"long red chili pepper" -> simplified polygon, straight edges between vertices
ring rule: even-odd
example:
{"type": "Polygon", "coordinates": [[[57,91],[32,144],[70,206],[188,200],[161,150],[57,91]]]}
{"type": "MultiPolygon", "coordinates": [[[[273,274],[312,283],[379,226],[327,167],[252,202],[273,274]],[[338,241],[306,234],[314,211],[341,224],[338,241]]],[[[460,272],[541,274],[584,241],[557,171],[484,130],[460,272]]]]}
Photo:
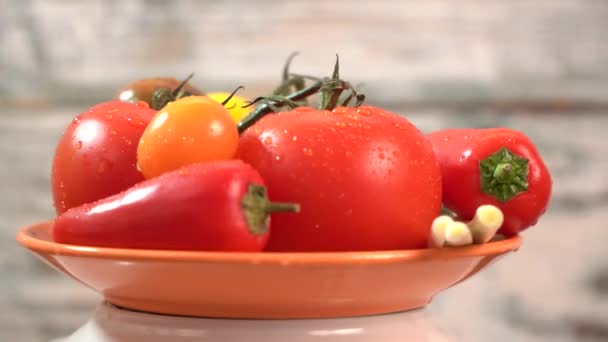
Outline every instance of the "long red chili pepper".
{"type": "Polygon", "coordinates": [[[253,167],[239,160],[231,160],[191,165],[139,183],[124,192],[98,201],[73,208],[56,218],[54,228],[54,239],[61,243],[91,246],[154,249],[234,251],[263,251],[268,239],[270,213],[280,211],[298,211],[298,205],[281,203],[271,203],[267,197],[263,179],[253,167]]]}

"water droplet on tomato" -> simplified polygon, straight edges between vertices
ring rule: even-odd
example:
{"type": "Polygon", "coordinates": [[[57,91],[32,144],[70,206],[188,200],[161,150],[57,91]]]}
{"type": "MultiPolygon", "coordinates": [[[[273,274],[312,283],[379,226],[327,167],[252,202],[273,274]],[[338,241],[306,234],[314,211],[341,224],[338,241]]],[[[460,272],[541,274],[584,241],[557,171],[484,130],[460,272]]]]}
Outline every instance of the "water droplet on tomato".
{"type": "Polygon", "coordinates": [[[59,188],[63,189],[65,187],[64,182],[60,182],[59,184],[59,188]]]}
{"type": "Polygon", "coordinates": [[[74,143],[74,147],[76,150],[80,150],[81,149],[83,145],[82,141],[79,140],[74,143]]]}
{"type": "Polygon", "coordinates": [[[381,153],[378,154],[378,156],[380,160],[384,160],[385,158],[385,154],[381,152],[381,153]]]}
{"type": "Polygon", "coordinates": [[[106,119],[111,120],[113,119],[113,115],[109,113],[106,115],[106,119]]]}
{"type": "Polygon", "coordinates": [[[346,151],[346,156],[349,157],[353,154],[352,153],[351,151],[346,151]]]}
{"type": "Polygon", "coordinates": [[[167,144],[168,143],[168,139],[166,138],[164,138],[163,141],[164,144],[167,144]]]}
{"type": "Polygon", "coordinates": [[[118,134],[117,133],[115,130],[110,130],[110,134],[114,136],[118,134]]]}
{"type": "Polygon", "coordinates": [[[319,224],[315,224],[314,227],[315,229],[319,229],[320,227],[320,225],[319,224]]]}
{"type": "Polygon", "coordinates": [[[112,163],[109,161],[104,159],[98,164],[97,171],[100,175],[101,174],[108,170],[112,167],[112,163]]]}
{"type": "Polygon", "coordinates": [[[283,131],[284,134],[287,134],[288,132],[287,128],[286,130],[285,128],[283,131]]]}
{"type": "Polygon", "coordinates": [[[310,107],[298,107],[293,110],[293,111],[298,112],[304,112],[313,111],[314,109],[310,107]]]}
{"type": "Polygon", "coordinates": [[[297,141],[297,136],[294,135],[292,139],[292,141],[297,141]]]}
{"type": "Polygon", "coordinates": [[[128,117],[127,120],[128,124],[135,127],[141,127],[145,126],[145,123],[140,119],[139,118],[135,119],[131,117],[128,117]]]}
{"type": "Polygon", "coordinates": [[[132,146],[132,141],[129,139],[125,139],[125,143],[130,146],[131,144],[132,146]]]}
{"type": "Polygon", "coordinates": [[[399,128],[401,127],[400,123],[396,122],[394,123],[394,127],[399,128]]]}
{"type": "Polygon", "coordinates": [[[273,140],[272,137],[268,136],[267,136],[263,139],[263,143],[266,145],[268,145],[272,144],[273,140]]]}
{"type": "Polygon", "coordinates": [[[186,139],[186,136],[183,136],[181,137],[182,141],[186,141],[187,137],[186,139]]]}
{"type": "Polygon", "coordinates": [[[328,154],[333,154],[334,152],[334,150],[330,147],[326,147],[325,150],[328,154]]]}
{"type": "Polygon", "coordinates": [[[313,150],[309,148],[303,148],[302,151],[305,155],[310,157],[313,156],[313,150]]]}
{"type": "Polygon", "coordinates": [[[352,215],[353,211],[353,209],[348,209],[345,213],[346,216],[348,216],[352,215]]]}
{"type": "Polygon", "coordinates": [[[340,121],[339,121],[335,123],[336,126],[341,127],[345,127],[346,125],[344,122],[340,121]]]}
{"type": "Polygon", "coordinates": [[[332,112],[337,114],[341,114],[346,113],[349,111],[348,108],[342,107],[337,107],[335,108],[334,108],[332,112]]]}
{"type": "Polygon", "coordinates": [[[357,113],[358,113],[364,116],[371,116],[372,114],[370,110],[367,108],[361,107],[357,109],[357,113]]]}
{"type": "Polygon", "coordinates": [[[80,122],[80,118],[78,117],[74,117],[72,121],[74,123],[78,123],[80,122]]]}
{"type": "Polygon", "coordinates": [[[143,101],[138,101],[134,104],[137,106],[143,108],[149,108],[149,104],[147,102],[143,101]]]}
{"type": "Polygon", "coordinates": [[[281,157],[277,155],[277,157],[276,155],[274,159],[277,161],[280,161],[281,159],[281,157]]]}

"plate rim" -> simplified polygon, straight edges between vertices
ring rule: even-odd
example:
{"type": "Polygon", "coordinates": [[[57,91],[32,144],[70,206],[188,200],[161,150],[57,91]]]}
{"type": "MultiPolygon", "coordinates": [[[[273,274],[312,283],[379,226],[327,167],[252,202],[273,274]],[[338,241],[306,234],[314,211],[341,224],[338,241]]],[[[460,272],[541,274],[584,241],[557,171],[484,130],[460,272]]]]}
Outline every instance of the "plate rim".
{"type": "Polygon", "coordinates": [[[520,248],[522,240],[519,235],[479,245],[449,248],[433,248],[400,250],[329,252],[231,252],[209,251],[183,251],[179,250],[115,248],[73,245],[59,243],[34,236],[36,231],[51,229],[53,221],[49,220],[23,226],[18,230],[16,238],[20,245],[37,253],[100,259],[119,259],[159,261],[208,262],[224,263],[285,264],[360,264],[361,262],[379,264],[410,261],[418,261],[434,259],[447,259],[469,257],[498,255],[516,251],[520,248]]]}

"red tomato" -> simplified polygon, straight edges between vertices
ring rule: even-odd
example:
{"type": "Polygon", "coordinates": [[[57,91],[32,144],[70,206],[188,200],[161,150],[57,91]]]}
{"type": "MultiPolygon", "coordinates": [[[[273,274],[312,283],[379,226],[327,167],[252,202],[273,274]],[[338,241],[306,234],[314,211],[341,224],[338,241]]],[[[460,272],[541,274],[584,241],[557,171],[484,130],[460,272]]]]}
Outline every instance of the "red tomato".
{"type": "Polygon", "coordinates": [[[261,251],[267,242],[271,211],[297,211],[297,205],[273,203],[268,201],[263,180],[255,169],[239,160],[225,161],[193,164],[137,184],[125,191],[93,203],[88,203],[67,211],[56,219],[53,231],[55,241],[62,243],[91,246],[157,249],[188,250],[261,251]]]}
{"type": "Polygon", "coordinates": [[[273,219],[273,229],[267,249],[277,251],[333,251],[425,248],[432,222],[441,211],[441,182],[440,169],[431,145],[419,130],[405,118],[378,108],[366,106],[358,108],[339,107],[331,111],[320,111],[302,107],[289,112],[267,115],[243,133],[240,142],[238,156],[258,169],[268,185],[270,198],[282,201],[288,200],[301,204],[301,212],[297,215],[277,214],[273,219]]]}
{"type": "Polygon", "coordinates": [[[100,199],[119,192],[145,179],[136,167],[136,149],[142,133],[155,113],[143,101],[136,104],[121,102],[116,100],[97,105],[75,117],[63,134],[56,148],[52,170],[52,188],[55,210],[60,214],[73,207],[100,199]]]}

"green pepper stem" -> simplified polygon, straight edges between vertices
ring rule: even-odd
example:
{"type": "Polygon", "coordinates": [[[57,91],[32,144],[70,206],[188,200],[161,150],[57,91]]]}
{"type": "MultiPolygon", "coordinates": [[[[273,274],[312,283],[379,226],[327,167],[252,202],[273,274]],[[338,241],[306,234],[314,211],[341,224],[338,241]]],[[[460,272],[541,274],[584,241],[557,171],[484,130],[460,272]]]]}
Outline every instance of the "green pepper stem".
{"type": "Polygon", "coordinates": [[[284,212],[293,212],[297,213],[300,211],[300,207],[298,204],[292,203],[269,202],[268,202],[266,206],[265,210],[267,213],[284,212]]]}
{"type": "Polygon", "coordinates": [[[479,166],[480,170],[480,185],[483,192],[493,197],[502,202],[507,202],[515,196],[528,190],[528,174],[529,172],[528,159],[518,155],[504,147],[480,162],[479,166]]]}
{"type": "Polygon", "coordinates": [[[250,233],[254,235],[263,235],[268,231],[270,223],[270,214],[278,212],[299,212],[300,206],[294,203],[280,203],[270,202],[267,196],[267,191],[265,186],[252,183],[248,185],[247,191],[244,195],[241,201],[241,209],[250,233]]]}
{"type": "Polygon", "coordinates": [[[501,183],[505,183],[509,182],[511,177],[512,177],[512,172],[513,168],[511,164],[507,163],[501,163],[496,166],[496,167],[493,175],[496,180],[501,183]]]}

